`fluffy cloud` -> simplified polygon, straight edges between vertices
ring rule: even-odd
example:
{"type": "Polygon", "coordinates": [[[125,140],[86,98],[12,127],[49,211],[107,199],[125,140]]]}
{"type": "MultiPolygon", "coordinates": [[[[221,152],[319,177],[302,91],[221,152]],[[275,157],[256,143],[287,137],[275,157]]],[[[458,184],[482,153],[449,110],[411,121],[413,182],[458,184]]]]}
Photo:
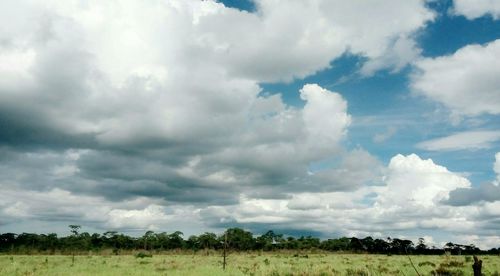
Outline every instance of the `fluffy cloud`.
{"type": "Polygon", "coordinates": [[[309,147],[325,147],[327,149],[339,142],[339,138],[344,136],[347,128],[351,122],[350,115],[347,114],[347,103],[338,93],[333,93],[314,84],[306,84],[300,91],[300,97],[307,102],[302,112],[309,141],[309,147]]]}
{"type": "MultiPolygon", "coordinates": [[[[157,200],[146,197],[137,197],[133,199],[116,202],[108,201],[104,197],[80,195],[56,188],[46,191],[29,191],[17,189],[4,189],[0,197],[0,219],[3,224],[14,224],[25,221],[46,222],[66,226],[73,223],[83,224],[86,229],[90,228],[102,231],[111,229],[141,234],[145,229],[154,230],[162,229],[171,231],[176,230],[186,231],[193,234],[193,227],[204,227],[198,223],[199,219],[196,209],[189,206],[182,206],[167,204],[161,200],[157,200]]],[[[37,229],[41,232],[48,231],[43,229],[37,229]]]]}
{"type": "MultiPolygon", "coordinates": [[[[408,38],[434,16],[421,1],[394,1],[384,9],[376,3],[367,4],[324,1],[306,2],[257,1],[257,13],[249,13],[227,8],[218,2],[190,0],[148,3],[136,2],[102,4],[98,2],[82,4],[77,1],[29,1],[1,2],[6,32],[2,32],[0,52],[2,78],[0,98],[1,124],[9,127],[9,131],[2,134],[1,142],[73,147],[153,147],[174,145],[189,148],[209,148],[233,135],[233,131],[246,124],[247,112],[260,91],[258,82],[287,80],[308,75],[329,66],[330,62],[347,51],[366,57],[367,61],[381,59],[399,44],[394,42],[408,38]],[[395,18],[388,20],[387,12],[395,18]],[[201,141],[197,137],[208,137],[201,141]]],[[[376,68],[399,68],[408,62],[404,59],[379,63],[376,68]]]]}
{"type": "Polygon", "coordinates": [[[392,158],[388,166],[389,172],[386,182],[387,182],[386,191],[378,197],[377,204],[383,206],[393,208],[396,206],[411,206],[432,207],[441,201],[447,199],[449,192],[457,188],[467,188],[471,185],[468,180],[449,171],[444,167],[435,164],[431,159],[423,160],[415,154],[406,156],[398,155],[392,158]]]}
{"type": "Polygon", "coordinates": [[[499,215],[495,208],[497,201],[478,206],[452,206],[448,204],[455,191],[462,189],[471,189],[471,184],[467,179],[428,159],[422,159],[414,154],[405,156],[397,155],[392,158],[386,170],[383,185],[365,187],[352,191],[294,193],[289,198],[279,199],[256,199],[241,197],[238,205],[214,206],[202,209],[200,213],[207,224],[216,227],[225,227],[235,225],[242,225],[255,231],[263,231],[269,227],[290,233],[309,233],[310,228],[327,235],[345,235],[385,237],[384,235],[404,235],[415,240],[420,236],[407,236],[409,231],[419,230],[417,235],[430,231],[437,242],[443,243],[450,240],[465,241],[471,230],[475,230],[477,235],[470,241],[485,248],[496,246],[495,239],[492,239],[491,224],[499,215]]]}
{"type": "Polygon", "coordinates": [[[466,131],[464,132],[460,132],[449,136],[443,137],[421,142],[417,144],[417,147],[423,149],[432,151],[451,150],[464,150],[468,149],[473,150],[491,148],[495,142],[500,140],[500,131],[466,131]]]}
{"type": "Polygon", "coordinates": [[[453,5],[454,3],[453,9],[456,14],[463,15],[471,20],[485,15],[489,15],[496,19],[500,18],[500,4],[498,1],[486,0],[454,0],[453,5]]]}
{"type": "MultiPolygon", "coordinates": [[[[422,0],[373,2],[359,1],[294,1],[258,0],[255,14],[228,8],[215,1],[175,0],[150,2],[1,1],[0,64],[0,164],[0,220],[4,227],[24,221],[82,222],[98,229],[167,229],[172,225],[179,229],[210,229],[235,224],[295,231],[310,229],[330,233],[334,224],[343,235],[426,228],[452,230],[459,224],[465,231],[477,225],[469,216],[473,209],[456,210],[442,204],[451,190],[470,187],[468,180],[430,161],[413,155],[394,157],[387,168],[364,149],[346,150],[343,145],[352,119],[348,112],[346,100],[338,93],[313,84],[304,85],[298,92],[304,101],[303,108],[286,105],[279,95],[262,94],[260,83],[288,81],[310,75],[329,66],[331,61],[347,53],[362,57],[361,74],[370,75],[380,70],[398,71],[420,54],[412,36],[435,17],[422,0]]],[[[485,112],[497,114],[498,110],[480,102],[468,114],[485,112]]],[[[434,60],[425,60],[417,66],[424,72],[417,80],[425,80],[434,60]]],[[[472,46],[474,51],[495,52],[493,43],[487,46],[472,46]]],[[[483,215],[496,216],[490,210],[483,215]]],[[[481,96],[466,100],[472,103],[481,96]]]]}
{"type": "Polygon", "coordinates": [[[417,71],[412,77],[411,85],[417,94],[423,96],[440,103],[449,108],[454,116],[476,116],[482,114],[500,114],[500,91],[500,80],[497,75],[500,75],[500,67],[496,61],[500,56],[500,40],[496,40],[486,45],[469,45],[462,48],[451,55],[434,58],[425,58],[415,63],[417,71]]]}
{"type": "MultiPolygon", "coordinates": [[[[7,31],[1,33],[0,57],[2,61],[0,91],[0,124],[4,130],[0,135],[0,144],[15,151],[33,151],[32,155],[18,155],[18,163],[7,161],[2,165],[8,173],[2,179],[7,185],[32,189],[62,188],[71,192],[98,195],[117,200],[140,196],[162,197],[168,200],[182,202],[233,202],[241,190],[253,191],[264,196],[277,196],[288,183],[297,189],[313,189],[299,183],[308,179],[307,171],[310,162],[341,153],[340,143],[346,134],[350,121],[345,100],[338,94],[313,85],[305,85],[301,93],[306,102],[303,110],[285,105],[279,96],[260,96],[259,82],[304,76],[327,66],[332,59],[341,55],[347,47],[344,40],[329,39],[331,24],[320,24],[311,16],[311,25],[294,29],[285,13],[275,13],[272,3],[260,3],[259,12],[252,14],[228,8],[214,1],[173,1],[162,3],[127,2],[103,4],[99,2],[83,4],[76,1],[12,2],[1,3],[7,31]],[[61,152],[70,149],[81,151],[81,156],[66,164],[61,152]],[[28,173],[21,173],[21,165],[36,162],[28,173]],[[317,45],[309,36],[315,37],[324,42],[317,45]],[[272,68],[273,63],[283,68],[272,68]]],[[[308,4],[305,10],[300,3],[292,3],[286,13],[307,12],[316,15],[323,12],[318,3],[308,4]]],[[[425,18],[403,29],[391,30],[390,36],[405,32],[410,33],[424,23],[425,18]]],[[[327,189],[337,189],[335,182],[327,189]]]]}

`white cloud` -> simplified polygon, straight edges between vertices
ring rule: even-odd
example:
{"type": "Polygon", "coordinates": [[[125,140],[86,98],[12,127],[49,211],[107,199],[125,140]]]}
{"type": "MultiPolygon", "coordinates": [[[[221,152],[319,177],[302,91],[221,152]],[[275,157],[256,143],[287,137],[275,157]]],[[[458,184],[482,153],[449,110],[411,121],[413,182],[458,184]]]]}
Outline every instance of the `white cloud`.
{"type": "MultiPolygon", "coordinates": [[[[5,189],[0,196],[0,219],[4,222],[18,222],[23,220],[42,221],[49,221],[57,223],[80,223],[87,227],[93,227],[100,230],[116,230],[140,233],[147,230],[167,229],[171,231],[176,230],[188,231],[188,233],[198,233],[189,227],[195,226],[202,227],[195,222],[199,220],[196,209],[189,206],[179,206],[171,205],[164,207],[165,203],[160,200],[143,197],[138,197],[132,200],[125,200],[118,202],[109,201],[100,196],[94,196],[80,195],[56,188],[48,191],[30,191],[15,189],[5,189]]],[[[43,233],[51,229],[38,229],[43,233]]]]}
{"type": "Polygon", "coordinates": [[[454,13],[460,15],[464,15],[467,19],[471,20],[486,15],[491,15],[495,19],[500,18],[500,2],[493,0],[453,0],[454,5],[453,8],[454,13]]]}
{"type": "Polygon", "coordinates": [[[258,231],[264,231],[270,224],[275,231],[298,230],[306,231],[312,229],[319,231],[328,236],[335,235],[353,235],[363,237],[369,235],[374,237],[403,236],[417,240],[423,232],[431,235],[434,243],[444,243],[450,241],[468,241],[484,248],[497,247],[496,240],[492,239],[490,222],[499,217],[497,202],[488,202],[484,204],[465,206],[452,206],[445,204],[450,192],[458,188],[471,189],[471,183],[459,174],[450,171],[446,168],[436,164],[430,159],[425,160],[414,154],[405,156],[399,155],[394,156],[387,167],[383,186],[365,186],[355,191],[341,192],[314,192],[290,194],[290,198],[278,199],[254,199],[242,196],[238,205],[214,206],[202,209],[200,213],[205,222],[215,227],[225,227],[236,224],[258,231]],[[466,236],[474,231],[474,238],[468,240],[466,236]],[[414,233],[417,229],[418,234],[409,234],[408,230],[414,233]],[[266,223],[263,227],[262,222],[266,223]]]}
{"type": "MultiPolygon", "coordinates": [[[[314,84],[305,85],[299,93],[305,102],[304,109],[287,106],[279,96],[260,96],[262,82],[288,81],[310,75],[329,66],[330,62],[348,52],[366,59],[360,73],[369,75],[383,69],[399,71],[420,53],[412,36],[435,16],[422,0],[358,1],[294,1],[258,0],[255,14],[227,8],[215,1],[174,0],[170,1],[85,2],[77,1],[0,1],[1,26],[0,39],[0,123],[13,131],[0,132],[0,142],[10,148],[0,147],[0,183],[3,189],[0,195],[0,214],[2,223],[24,221],[78,221],[105,228],[191,229],[195,234],[208,226],[197,222],[204,218],[208,223],[281,224],[298,229],[314,229],[329,233],[336,224],[343,233],[364,233],[432,227],[453,231],[457,224],[471,230],[476,224],[468,215],[472,210],[438,205],[452,188],[471,186],[467,180],[430,161],[414,156],[395,156],[385,171],[374,156],[362,150],[345,151],[341,145],[351,122],[346,100],[339,94],[314,84]],[[310,163],[335,160],[339,163],[308,174],[310,163]],[[63,151],[70,148],[90,149],[86,151],[63,151]],[[11,147],[22,152],[9,152],[11,147]],[[385,173],[385,182],[379,179],[385,173]]],[[[476,94],[466,102],[481,101],[464,113],[498,113],[495,97],[482,101],[476,94]]],[[[471,51],[488,52],[495,58],[496,42],[488,46],[473,46],[471,51]]],[[[432,59],[419,62],[420,70],[432,69],[432,59]]],[[[495,64],[487,64],[482,69],[495,71],[495,64]]],[[[460,54],[446,58],[461,60],[460,54]]]]}
{"type": "Polygon", "coordinates": [[[33,50],[5,49],[0,46],[0,74],[2,77],[0,80],[0,86],[9,89],[13,89],[17,84],[22,83],[29,83],[32,81],[31,76],[27,74],[28,70],[34,63],[35,58],[35,54],[33,50]]]}
{"type": "Polygon", "coordinates": [[[471,150],[491,148],[495,142],[500,140],[500,131],[464,131],[447,136],[426,141],[421,142],[417,144],[417,147],[423,149],[431,151],[471,150]]]}
{"type": "Polygon", "coordinates": [[[397,72],[404,68],[406,65],[411,63],[419,58],[421,51],[416,44],[416,43],[412,38],[404,37],[400,37],[391,43],[391,47],[387,48],[385,53],[383,55],[371,59],[364,64],[360,71],[361,75],[370,76],[379,70],[384,69],[392,69],[391,72],[397,72]]]}
{"type": "Polygon", "coordinates": [[[157,230],[160,223],[163,224],[167,220],[167,216],[164,212],[162,207],[157,205],[151,205],[142,210],[132,210],[114,209],[109,212],[109,219],[106,224],[113,229],[128,228],[144,229],[153,230],[157,230]]]}
{"type": "Polygon", "coordinates": [[[302,112],[302,116],[304,121],[308,137],[309,148],[331,148],[335,146],[345,134],[351,122],[351,117],[347,112],[347,103],[340,94],[326,90],[315,84],[306,84],[300,91],[300,97],[307,102],[302,112]]]}
{"type": "MultiPolygon", "coordinates": [[[[239,205],[214,205],[197,208],[187,205],[170,205],[161,200],[148,197],[138,197],[134,199],[117,201],[109,201],[100,196],[80,195],[56,188],[48,191],[28,191],[21,189],[5,189],[0,196],[0,218],[5,222],[28,220],[71,222],[75,220],[86,225],[92,225],[98,229],[116,229],[121,231],[170,230],[179,229],[187,233],[198,233],[197,229],[218,229],[234,223],[256,230],[256,227],[271,227],[278,231],[282,229],[315,230],[326,234],[367,236],[400,235],[406,231],[418,229],[425,231],[433,228],[435,232],[446,231],[446,239],[462,236],[474,229],[476,236],[473,242],[486,248],[493,246],[493,242],[483,229],[484,217],[498,217],[495,202],[477,206],[467,206],[457,207],[441,204],[447,199],[449,192],[458,188],[470,188],[470,182],[458,174],[452,172],[428,159],[424,160],[413,154],[408,156],[398,155],[393,157],[385,171],[384,186],[363,186],[355,191],[333,192],[291,192],[288,197],[281,199],[267,199],[248,197],[242,194],[239,198],[239,205]]],[[[367,158],[366,153],[358,150],[347,157],[346,166],[355,165],[367,158]]],[[[67,158],[76,158],[73,153],[66,153],[67,158]]],[[[435,237],[440,242],[444,241],[435,237]]]]}
{"type": "Polygon", "coordinates": [[[417,72],[412,75],[411,87],[414,89],[416,94],[424,96],[432,100],[440,103],[449,108],[454,116],[476,116],[482,114],[500,114],[500,80],[498,77],[500,74],[500,65],[496,62],[500,57],[500,40],[496,40],[485,45],[469,45],[462,48],[451,55],[434,58],[425,58],[415,63],[417,72]]]}
{"type": "MultiPolygon", "coordinates": [[[[105,146],[124,146],[132,144],[175,143],[195,140],[194,137],[210,137],[211,142],[233,135],[234,130],[246,124],[247,112],[260,91],[258,84],[263,81],[278,81],[304,77],[329,66],[330,62],[347,51],[363,56],[370,60],[380,59],[400,48],[402,39],[411,44],[410,36],[434,16],[422,0],[394,1],[381,6],[377,3],[333,1],[257,1],[257,13],[249,13],[227,8],[216,1],[186,1],[146,2],[139,1],[103,3],[98,1],[85,4],[75,1],[2,1],[2,10],[8,11],[3,24],[2,40],[7,42],[0,47],[0,58],[8,67],[2,69],[0,101],[3,109],[14,108],[19,116],[30,116],[40,120],[34,125],[47,125],[68,135],[89,135],[105,146]],[[11,67],[13,58],[17,62],[11,67]]],[[[409,61],[404,58],[392,58],[387,62],[378,63],[377,68],[400,68],[409,61]]]]}
{"type": "Polygon", "coordinates": [[[387,208],[397,208],[397,206],[405,207],[412,206],[418,207],[419,206],[429,208],[437,205],[442,201],[447,199],[449,192],[457,188],[467,188],[471,185],[468,180],[456,174],[449,171],[444,167],[435,164],[431,159],[423,160],[415,154],[412,154],[407,156],[399,155],[394,156],[389,163],[388,170],[386,191],[380,194],[377,200],[377,205],[384,206],[387,208]]]}
{"type": "Polygon", "coordinates": [[[324,203],[322,203],[320,199],[319,201],[317,195],[311,194],[296,194],[295,196],[294,194],[292,199],[288,201],[287,206],[290,210],[311,210],[323,208],[325,207],[324,203]]]}

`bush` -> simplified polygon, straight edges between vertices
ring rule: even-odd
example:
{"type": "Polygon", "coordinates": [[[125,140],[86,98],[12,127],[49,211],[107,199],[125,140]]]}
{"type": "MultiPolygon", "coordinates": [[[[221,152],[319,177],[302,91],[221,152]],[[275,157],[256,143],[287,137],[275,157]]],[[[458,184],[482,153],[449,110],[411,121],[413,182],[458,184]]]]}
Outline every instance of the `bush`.
{"type": "Polygon", "coordinates": [[[435,264],[429,261],[423,261],[425,262],[420,262],[418,265],[419,267],[428,265],[433,267],[437,266],[435,264]]]}
{"type": "Polygon", "coordinates": [[[439,276],[461,276],[465,275],[463,271],[459,270],[451,270],[441,266],[435,270],[431,272],[432,275],[439,276]]]}
{"type": "Polygon", "coordinates": [[[136,254],[135,257],[138,258],[147,258],[145,257],[151,258],[152,256],[152,254],[145,252],[140,252],[136,254]]]}
{"type": "Polygon", "coordinates": [[[453,261],[450,261],[446,263],[441,263],[440,266],[443,267],[463,267],[464,265],[464,263],[463,262],[455,261],[451,260],[453,261]]]}
{"type": "Polygon", "coordinates": [[[347,271],[347,275],[358,276],[368,276],[369,274],[368,272],[362,269],[354,269],[348,268],[347,271]]]}

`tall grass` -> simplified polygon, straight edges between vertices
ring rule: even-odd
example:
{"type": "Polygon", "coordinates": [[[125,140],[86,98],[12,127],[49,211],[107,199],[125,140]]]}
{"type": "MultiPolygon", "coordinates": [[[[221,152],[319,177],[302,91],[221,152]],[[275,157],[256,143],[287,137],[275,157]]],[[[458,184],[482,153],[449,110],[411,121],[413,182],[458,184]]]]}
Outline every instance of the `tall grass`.
{"type": "MultiPolygon", "coordinates": [[[[167,254],[159,255],[155,254],[150,258],[139,258],[133,255],[77,255],[73,265],[71,256],[51,255],[0,255],[0,275],[416,275],[406,256],[367,255],[359,254],[335,254],[311,253],[305,254],[253,252],[249,253],[233,253],[228,256],[226,271],[222,270],[222,258],[220,252],[209,252],[215,254],[206,254],[206,252],[199,252],[195,254],[167,254]]],[[[470,262],[464,262],[464,256],[411,256],[421,275],[472,275],[470,262]]],[[[500,270],[500,256],[482,256],[483,262],[483,274],[488,275],[497,275],[500,270]]]]}

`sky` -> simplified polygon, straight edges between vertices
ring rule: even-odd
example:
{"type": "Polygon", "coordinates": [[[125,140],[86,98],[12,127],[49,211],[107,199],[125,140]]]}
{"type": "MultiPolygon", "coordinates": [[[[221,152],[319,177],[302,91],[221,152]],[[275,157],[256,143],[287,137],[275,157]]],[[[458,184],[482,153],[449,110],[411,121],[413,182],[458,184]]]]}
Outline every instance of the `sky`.
{"type": "Polygon", "coordinates": [[[113,230],[139,236],[149,229],[156,232],[181,230],[185,236],[211,231],[218,233],[229,227],[240,227],[258,234],[271,229],[287,235],[313,235],[323,238],[344,236],[417,239],[423,236],[428,243],[439,246],[449,241],[488,248],[500,246],[500,10],[500,1],[476,0],[386,0],[382,1],[298,0],[239,0],[69,1],[4,0],[0,2],[0,232],[25,232],[69,234],[68,224],[80,224],[83,231],[98,232],[113,230]]]}

